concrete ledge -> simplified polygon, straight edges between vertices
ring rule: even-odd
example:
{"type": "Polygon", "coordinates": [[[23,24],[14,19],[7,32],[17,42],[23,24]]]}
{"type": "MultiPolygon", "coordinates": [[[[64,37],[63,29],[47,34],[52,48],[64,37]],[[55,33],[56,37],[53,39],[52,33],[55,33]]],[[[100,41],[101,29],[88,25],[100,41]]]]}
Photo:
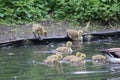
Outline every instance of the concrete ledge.
{"type": "MultiPolygon", "coordinates": [[[[47,37],[43,37],[43,39],[41,40],[38,38],[32,38],[26,39],[22,39],[11,41],[6,42],[2,43],[0,43],[0,47],[11,46],[18,46],[23,45],[30,42],[32,44],[46,44],[50,42],[57,42],[68,41],[72,41],[72,39],[66,35],[65,36],[61,36],[47,37]]],[[[115,30],[117,31],[113,31],[99,32],[89,33],[85,33],[81,36],[83,36],[83,41],[86,41],[90,39],[86,39],[86,36],[91,35],[92,37],[91,36],[91,41],[96,41],[100,39],[100,40],[105,39],[109,39],[107,40],[111,39],[115,39],[120,37],[120,30],[115,30]]]]}

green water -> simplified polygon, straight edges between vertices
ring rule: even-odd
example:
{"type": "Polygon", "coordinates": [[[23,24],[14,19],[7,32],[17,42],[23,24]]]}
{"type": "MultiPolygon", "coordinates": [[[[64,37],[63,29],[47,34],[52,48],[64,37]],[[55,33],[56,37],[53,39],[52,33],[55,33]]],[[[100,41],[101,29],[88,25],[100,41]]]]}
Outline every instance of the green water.
{"type": "Polygon", "coordinates": [[[84,66],[82,65],[72,65],[69,63],[67,63],[63,62],[59,68],[57,65],[53,66],[50,66],[43,63],[43,60],[48,56],[52,54],[51,52],[58,46],[61,46],[66,43],[64,42],[60,42],[52,43],[41,45],[35,45],[29,46],[31,45],[26,46],[16,47],[4,47],[0,48],[0,80],[109,80],[118,80],[120,79],[119,75],[120,75],[119,71],[117,74],[110,71],[110,68],[108,63],[98,65],[94,65],[91,60],[91,56],[97,54],[102,54],[98,51],[101,49],[106,48],[116,47],[120,47],[120,40],[117,41],[112,43],[108,42],[101,42],[85,43],[84,42],[83,47],[82,49],[78,49],[73,47],[73,54],[78,51],[80,51],[86,54],[87,56],[86,60],[86,64],[84,66]]]}

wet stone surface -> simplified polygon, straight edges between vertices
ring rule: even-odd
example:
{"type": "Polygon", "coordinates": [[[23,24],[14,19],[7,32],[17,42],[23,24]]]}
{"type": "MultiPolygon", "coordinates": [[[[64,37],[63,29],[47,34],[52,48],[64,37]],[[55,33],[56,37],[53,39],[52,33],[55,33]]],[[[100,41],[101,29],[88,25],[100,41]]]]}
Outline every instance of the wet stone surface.
{"type": "MultiPolygon", "coordinates": [[[[12,26],[8,26],[0,25],[0,43],[6,42],[10,41],[23,39],[34,38],[34,34],[33,36],[32,32],[31,28],[32,30],[32,24],[28,24],[24,25],[20,25],[12,26]]],[[[69,25],[64,23],[65,24],[56,23],[44,22],[39,24],[41,24],[41,25],[45,27],[45,28],[48,32],[48,36],[47,34],[48,38],[49,36],[53,37],[51,36],[56,36],[65,35],[66,33],[66,29],[69,28],[69,25]]]]}
{"type": "MultiPolygon", "coordinates": [[[[86,27],[85,27],[87,23],[85,23],[82,25],[78,25],[74,26],[69,22],[61,21],[63,22],[51,21],[42,21],[44,22],[39,22],[39,24],[40,24],[48,31],[48,35],[46,36],[50,37],[48,36],[52,37],[57,36],[62,36],[66,35],[66,29],[73,29],[77,30],[79,29],[83,30],[83,31],[88,33],[89,32],[95,32],[106,31],[106,30],[105,26],[101,26],[103,27],[97,25],[96,27],[91,27],[94,26],[91,22],[90,27],[89,26],[87,30],[86,31],[86,27]]],[[[32,32],[31,28],[32,30],[32,24],[34,23],[30,23],[30,24],[19,25],[9,26],[4,25],[0,25],[0,43],[3,43],[17,40],[24,39],[34,38],[34,34],[33,36],[32,32]]],[[[115,29],[116,31],[116,28],[113,27],[114,31],[115,29]]],[[[117,27],[117,29],[117,31],[118,29],[117,27]]],[[[110,30],[112,30],[111,28],[110,30]]]]}

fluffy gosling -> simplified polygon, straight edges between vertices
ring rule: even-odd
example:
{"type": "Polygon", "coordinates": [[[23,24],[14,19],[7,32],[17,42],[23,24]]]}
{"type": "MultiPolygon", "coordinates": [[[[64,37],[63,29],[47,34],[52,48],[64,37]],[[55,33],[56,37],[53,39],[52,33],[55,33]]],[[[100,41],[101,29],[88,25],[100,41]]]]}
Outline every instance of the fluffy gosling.
{"type": "Polygon", "coordinates": [[[86,55],[84,53],[78,52],[76,53],[79,55],[76,55],[80,57],[75,57],[71,59],[70,60],[71,63],[74,64],[78,64],[83,63],[81,64],[85,63],[85,61],[86,55]]]}
{"type": "Polygon", "coordinates": [[[63,58],[62,54],[59,52],[56,53],[56,54],[48,56],[47,59],[50,59],[57,58],[57,57],[61,59],[63,58]]]}
{"type": "Polygon", "coordinates": [[[82,61],[82,59],[77,57],[75,58],[73,58],[69,61],[72,63],[81,63],[82,61]]]}
{"type": "Polygon", "coordinates": [[[70,42],[69,40],[66,44],[66,47],[59,47],[55,49],[55,52],[61,52],[63,54],[67,54],[67,55],[72,53],[73,52],[71,48],[72,44],[71,40],[70,42]]]}
{"type": "Polygon", "coordinates": [[[68,36],[73,40],[81,40],[82,42],[83,38],[82,35],[83,31],[82,30],[78,30],[78,31],[71,29],[67,29],[69,30],[66,30],[68,36]]]}
{"type": "Polygon", "coordinates": [[[77,52],[76,55],[70,55],[63,58],[64,61],[69,61],[73,58],[82,56],[81,55],[81,53],[79,52],[77,52]]]}
{"type": "Polygon", "coordinates": [[[43,36],[47,37],[47,32],[44,28],[44,27],[39,24],[33,24],[32,31],[36,39],[37,38],[37,34],[40,39],[42,39],[41,36],[43,36]]]}
{"type": "Polygon", "coordinates": [[[57,55],[55,56],[57,57],[52,58],[48,58],[43,61],[45,64],[54,65],[55,64],[59,64],[61,60],[61,57],[57,55]]]}
{"type": "Polygon", "coordinates": [[[101,55],[97,54],[99,55],[96,55],[92,56],[92,60],[95,62],[106,62],[107,58],[105,56],[101,55]]]}
{"type": "Polygon", "coordinates": [[[86,61],[79,57],[74,57],[76,58],[72,58],[70,61],[71,64],[85,64],[86,62],[86,61]]]}
{"type": "Polygon", "coordinates": [[[59,61],[62,59],[56,58],[52,58],[54,59],[51,58],[49,59],[47,59],[43,61],[45,64],[53,65],[61,62],[59,61]]]}

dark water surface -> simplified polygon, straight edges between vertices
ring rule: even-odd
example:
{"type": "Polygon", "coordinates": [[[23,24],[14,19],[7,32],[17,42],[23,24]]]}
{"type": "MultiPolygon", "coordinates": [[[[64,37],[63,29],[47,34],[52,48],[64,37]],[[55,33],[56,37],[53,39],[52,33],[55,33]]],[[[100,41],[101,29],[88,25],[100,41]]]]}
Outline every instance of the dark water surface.
{"type": "MultiPolygon", "coordinates": [[[[61,46],[65,44],[65,42],[58,42],[41,45],[35,45],[29,46],[31,45],[26,46],[16,47],[4,47],[0,48],[0,80],[120,80],[120,75],[119,71],[115,72],[110,71],[111,68],[109,63],[99,64],[93,64],[91,60],[91,57],[96,54],[102,54],[98,51],[101,49],[106,48],[116,47],[120,47],[120,40],[113,42],[101,42],[101,41],[89,43],[85,43],[82,45],[82,49],[76,48],[76,46],[71,47],[73,48],[73,54],[78,51],[80,51],[86,54],[87,56],[85,65],[72,65],[69,63],[65,63],[64,60],[60,67],[56,66],[58,65],[51,66],[44,64],[43,61],[47,56],[51,55],[53,50],[59,46],[61,46]]],[[[73,44],[75,45],[77,43],[73,44]]]]}

